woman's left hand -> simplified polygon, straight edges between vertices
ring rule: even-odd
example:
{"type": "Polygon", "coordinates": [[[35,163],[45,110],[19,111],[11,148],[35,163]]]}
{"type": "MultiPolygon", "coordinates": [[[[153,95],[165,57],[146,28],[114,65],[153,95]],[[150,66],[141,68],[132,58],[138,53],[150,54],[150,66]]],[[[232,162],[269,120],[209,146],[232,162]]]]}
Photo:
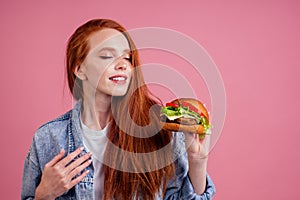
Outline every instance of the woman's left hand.
{"type": "Polygon", "coordinates": [[[194,189],[195,193],[200,194],[204,193],[205,192],[206,184],[206,173],[208,156],[209,152],[210,140],[210,135],[206,135],[204,139],[200,139],[198,134],[189,133],[185,133],[185,145],[187,150],[189,166],[189,171],[188,173],[194,189]]]}
{"type": "Polygon", "coordinates": [[[187,132],[186,134],[185,132],[185,144],[187,151],[189,159],[195,160],[207,158],[209,153],[210,139],[210,135],[206,135],[204,139],[200,139],[199,135],[197,134],[187,132]]]}

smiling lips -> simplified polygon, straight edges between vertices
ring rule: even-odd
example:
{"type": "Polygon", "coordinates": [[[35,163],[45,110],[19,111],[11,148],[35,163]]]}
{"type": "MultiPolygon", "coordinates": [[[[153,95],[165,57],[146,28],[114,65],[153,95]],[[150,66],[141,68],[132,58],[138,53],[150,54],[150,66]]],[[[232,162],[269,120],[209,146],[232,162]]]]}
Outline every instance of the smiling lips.
{"type": "Polygon", "coordinates": [[[109,76],[109,80],[113,81],[114,83],[121,84],[125,84],[128,77],[125,75],[115,75],[110,77],[109,76]]]}

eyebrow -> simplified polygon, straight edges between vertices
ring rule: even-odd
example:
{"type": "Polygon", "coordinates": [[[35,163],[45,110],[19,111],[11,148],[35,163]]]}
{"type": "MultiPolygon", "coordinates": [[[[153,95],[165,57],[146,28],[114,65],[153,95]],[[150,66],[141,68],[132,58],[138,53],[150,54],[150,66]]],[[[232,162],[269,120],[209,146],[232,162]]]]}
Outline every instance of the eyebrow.
{"type": "MultiPolygon", "coordinates": [[[[98,52],[107,51],[105,50],[110,51],[116,52],[118,51],[114,48],[110,47],[104,47],[99,50],[98,51],[98,52]]],[[[122,51],[125,53],[129,53],[132,51],[130,49],[126,49],[122,51]]]]}

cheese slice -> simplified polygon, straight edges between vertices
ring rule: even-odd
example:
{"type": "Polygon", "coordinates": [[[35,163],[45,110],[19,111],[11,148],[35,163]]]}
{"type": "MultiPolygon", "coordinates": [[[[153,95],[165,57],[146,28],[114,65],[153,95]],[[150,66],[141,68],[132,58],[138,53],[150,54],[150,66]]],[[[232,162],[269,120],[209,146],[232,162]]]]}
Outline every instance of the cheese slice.
{"type": "MultiPolygon", "coordinates": [[[[184,115],[172,116],[165,116],[171,121],[172,121],[182,117],[194,119],[196,118],[192,117],[193,116],[183,114],[184,115]]],[[[196,119],[198,122],[199,120],[196,119]]]]}

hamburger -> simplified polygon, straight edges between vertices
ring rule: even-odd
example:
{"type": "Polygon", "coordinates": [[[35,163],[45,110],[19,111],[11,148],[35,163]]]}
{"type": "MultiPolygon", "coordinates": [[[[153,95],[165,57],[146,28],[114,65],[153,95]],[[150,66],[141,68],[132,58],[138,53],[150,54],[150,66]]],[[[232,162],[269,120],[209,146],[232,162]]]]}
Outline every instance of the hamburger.
{"type": "Polygon", "coordinates": [[[191,98],[180,98],[172,101],[173,102],[166,103],[166,106],[162,107],[160,115],[162,128],[169,131],[176,131],[189,132],[198,134],[202,140],[206,134],[210,134],[211,125],[209,122],[209,115],[204,105],[199,100],[191,98]]]}

